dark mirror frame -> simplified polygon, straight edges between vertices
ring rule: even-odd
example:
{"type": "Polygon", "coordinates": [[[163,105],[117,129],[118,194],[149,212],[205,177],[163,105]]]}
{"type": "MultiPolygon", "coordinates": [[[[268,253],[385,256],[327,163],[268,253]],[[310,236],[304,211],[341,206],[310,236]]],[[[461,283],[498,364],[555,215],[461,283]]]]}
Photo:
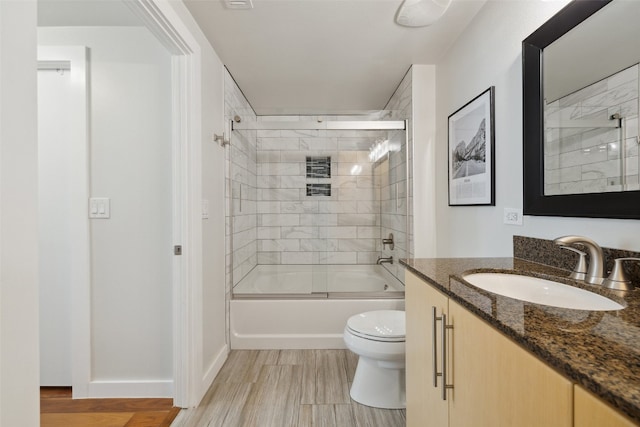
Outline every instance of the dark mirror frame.
{"type": "Polygon", "coordinates": [[[524,184],[523,213],[526,215],[607,218],[640,219],[640,191],[561,195],[544,196],[544,165],[543,84],[542,67],[544,58],[543,50],[548,46],[612,1],[613,0],[574,0],[523,41],[523,178],[524,184]]]}

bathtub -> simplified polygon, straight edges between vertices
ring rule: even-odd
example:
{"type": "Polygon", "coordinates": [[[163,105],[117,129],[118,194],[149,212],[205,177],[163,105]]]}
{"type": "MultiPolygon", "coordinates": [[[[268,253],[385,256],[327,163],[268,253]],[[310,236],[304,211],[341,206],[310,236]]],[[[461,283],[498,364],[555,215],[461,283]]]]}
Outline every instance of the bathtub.
{"type": "Polygon", "coordinates": [[[231,349],[337,349],[346,348],[342,338],[343,330],[347,320],[352,315],[371,310],[394,309],[404,310],[404,285],[380,265],[338,265],[322,266],[300,265],[258,265],[234,287],[233,297],[230,303],[230,321],[231,349]]]}

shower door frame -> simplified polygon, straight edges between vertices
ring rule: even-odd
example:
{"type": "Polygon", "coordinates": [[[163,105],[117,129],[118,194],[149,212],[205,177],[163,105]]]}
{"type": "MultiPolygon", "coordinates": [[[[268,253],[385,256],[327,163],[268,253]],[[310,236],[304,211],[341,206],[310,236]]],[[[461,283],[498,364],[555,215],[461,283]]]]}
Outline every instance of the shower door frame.
{"type": "MultiPolygon", "coordinates": [[[[244,121],[228,120],[230,132],[246,130],[361,130],[365,131],[378,130],[396,131],[400,130],[404,132],[405,156],[404,160],[406,165],[405,178],[405,193],[406,201],[405,224],[406,246],[406,256],[409,257],[411,253],[410,229],[412,212],[409,200],[410,198],[412,182],[409,171],[410,170],[409,123],[408,119],[400,120],[326,120],[262,121],[261,120],[244,122],[244,121]]],[[[231,234],[230,239],[231,244],[228,259],[231,266],[231,299],[234,293],[233,289],[236,284],[233,273],[234,269],[234,260],[233,237],[231,234]]],[[[233,229],[234,216],[233,211],[233,201],[231,200],[229,215],[231,231],[233,229]]],[[[230,178],[226,190],[231,196],[232,182],[230,178]]],[[[318,298],[322,298],[326,293],[321,292],[318,298]]],[[[231,168],[231,162],[227,166],[231,168]]]]}

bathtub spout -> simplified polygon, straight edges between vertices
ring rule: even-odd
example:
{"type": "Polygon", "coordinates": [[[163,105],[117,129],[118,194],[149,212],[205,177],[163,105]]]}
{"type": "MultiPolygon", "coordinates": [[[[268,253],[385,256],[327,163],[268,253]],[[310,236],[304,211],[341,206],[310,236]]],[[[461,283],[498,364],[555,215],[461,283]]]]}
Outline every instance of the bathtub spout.
{"type": "Polygon", "coordinates": [[[393,256],[388,257],[386,258],[379,256],[377,260],[376,264],[381,265],[379,264],[388,263],[393,264],[393,256]]]}

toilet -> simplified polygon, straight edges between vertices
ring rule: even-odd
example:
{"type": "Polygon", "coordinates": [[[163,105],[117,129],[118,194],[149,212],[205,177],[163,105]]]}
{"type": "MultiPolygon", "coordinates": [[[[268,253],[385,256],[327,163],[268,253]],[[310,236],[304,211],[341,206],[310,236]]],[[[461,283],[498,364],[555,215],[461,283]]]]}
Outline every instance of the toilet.
{"type": "Polygon", "coordinates": [[[380,310],[367,312],[355,315],[349,318],[343,334],[346,347],[359,356],[356,372],[350,392],[351,398],[357,402],[367,406],[389,409],[401,409],[406,407],[405,380],[405,312],[397,310],[380,310]]]}

